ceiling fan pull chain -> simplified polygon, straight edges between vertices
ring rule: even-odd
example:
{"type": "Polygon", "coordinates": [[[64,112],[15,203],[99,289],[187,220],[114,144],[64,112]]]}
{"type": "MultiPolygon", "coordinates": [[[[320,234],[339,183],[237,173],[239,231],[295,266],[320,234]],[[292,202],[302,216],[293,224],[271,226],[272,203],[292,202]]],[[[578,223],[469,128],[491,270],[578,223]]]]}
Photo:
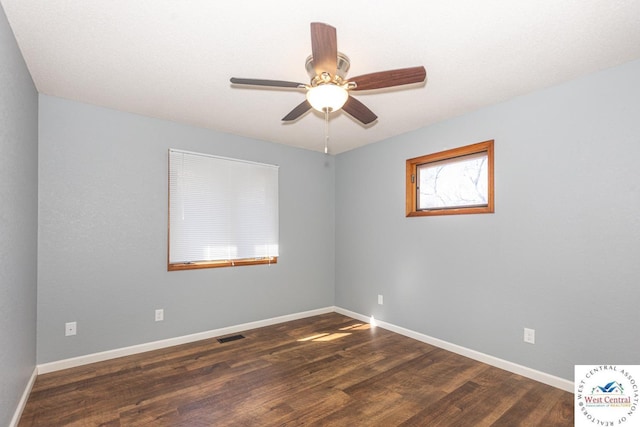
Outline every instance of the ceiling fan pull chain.
{"type": "Polygon", "coordinates": [[[325,115],[325,145],[324,150],[325,154],[328,154],[329,131],[329,110],[330,109],[326,108],[324,109],[325,115]]]}

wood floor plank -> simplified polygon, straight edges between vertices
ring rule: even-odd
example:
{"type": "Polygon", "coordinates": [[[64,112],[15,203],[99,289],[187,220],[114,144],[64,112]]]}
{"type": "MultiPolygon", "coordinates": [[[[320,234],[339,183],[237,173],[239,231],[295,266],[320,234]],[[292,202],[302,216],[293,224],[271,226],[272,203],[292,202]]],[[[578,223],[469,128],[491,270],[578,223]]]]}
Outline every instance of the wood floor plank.
{"type": "Polygon", "coordinates": [[[242,332],[244,339],[223,343],[209,339],[42,375],[37,378],[18,426],[102,426],[106,427],[133,426],[299,426],[303,425],[368,426],[572,426],[574,395],[447,351],[335,313],[321,315],[242,332]]]}

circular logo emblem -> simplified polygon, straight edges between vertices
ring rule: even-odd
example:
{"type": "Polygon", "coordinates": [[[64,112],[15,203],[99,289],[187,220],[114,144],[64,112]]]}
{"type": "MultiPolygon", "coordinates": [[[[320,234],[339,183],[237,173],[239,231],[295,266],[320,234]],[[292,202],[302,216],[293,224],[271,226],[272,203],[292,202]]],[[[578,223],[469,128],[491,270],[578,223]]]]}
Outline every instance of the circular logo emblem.
{"type": "Polygon", "coordinates": [[[603,426],[639,426],[636,413],[639,401],[640,391],[640,366],[636,365],[575,365],[575,427],[599,425],[603,426]]]}

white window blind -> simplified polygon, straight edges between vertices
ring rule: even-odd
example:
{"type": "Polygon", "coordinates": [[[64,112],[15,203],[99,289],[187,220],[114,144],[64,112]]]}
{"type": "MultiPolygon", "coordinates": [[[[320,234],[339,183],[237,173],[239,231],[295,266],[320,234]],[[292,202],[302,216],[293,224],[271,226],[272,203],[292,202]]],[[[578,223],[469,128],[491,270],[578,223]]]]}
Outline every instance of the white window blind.
{"type": "Polygon", "coordinates": [[[169,264],[217,261],[278,257],[278,166],[219,157],[203,154],[169,149],[169,264]]]}

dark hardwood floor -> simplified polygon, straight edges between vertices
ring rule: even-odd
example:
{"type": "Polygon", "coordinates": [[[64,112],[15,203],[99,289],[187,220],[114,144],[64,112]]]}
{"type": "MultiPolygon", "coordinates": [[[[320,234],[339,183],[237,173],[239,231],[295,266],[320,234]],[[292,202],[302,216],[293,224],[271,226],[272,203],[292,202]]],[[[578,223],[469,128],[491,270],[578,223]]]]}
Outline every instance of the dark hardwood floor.
{"type": "Polygon", "coordinates": [[[313,317],[243,332],[244,339],[223,343],[210,339],[38,376],[18,426],[287,426],[310,425],[346,426],[573,426],[573,395],[563,391],[394,333],[335,313],[313,317]]]}

